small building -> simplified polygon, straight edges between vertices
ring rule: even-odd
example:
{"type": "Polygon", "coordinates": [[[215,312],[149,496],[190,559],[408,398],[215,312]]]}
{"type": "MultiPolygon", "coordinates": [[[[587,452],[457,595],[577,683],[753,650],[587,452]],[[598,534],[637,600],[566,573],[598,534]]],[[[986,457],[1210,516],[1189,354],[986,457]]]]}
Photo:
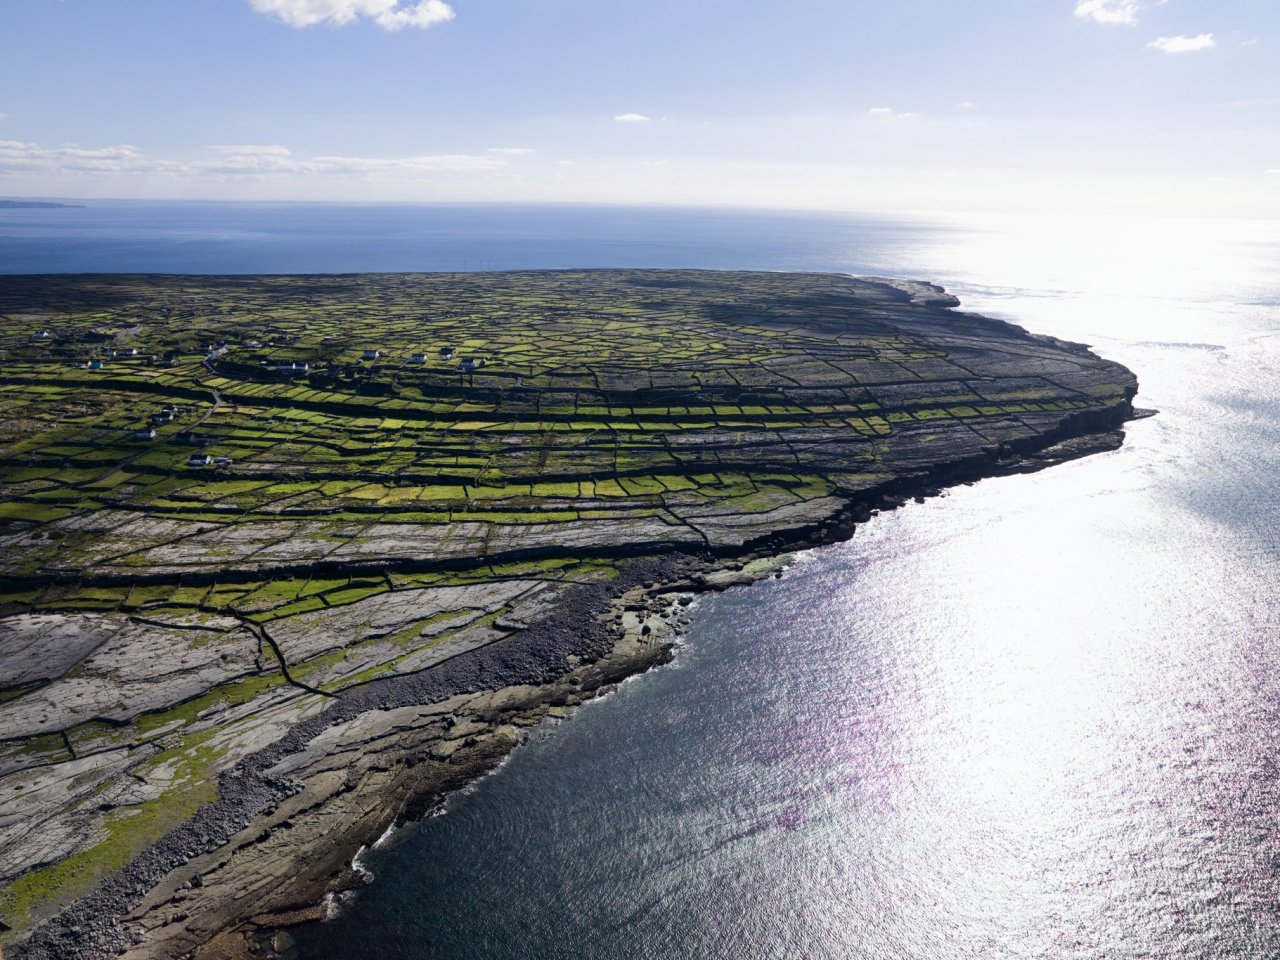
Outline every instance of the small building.
{"type": "Polygon", "coordinates": [[[218,456],[214,458],[214,465],[217,467],[226,467],[234,464],[234,459],[228,456],[218,456]]]}
{"type": "Polygon", "coordinates": [[[118,358],[127,358],[136,357],[139,353],[138,349],[134,347],[116,349],[111,351],[111,356],[118,358]]]}
{"type": "Polygon", "coordinates": [[[104,362],[100,359],[90,359],[88,365],[88,369],[93,370],[102,370],[104,367],[104,362]]]}
{"type": "Polygon", "coordinates": [[[362,354],[361,361],[375,361],[381,358],[382,354],[380,350],[372,349],[367,349],[362,354]]]}
{"type": "Polygon", "coordinates": [[[178,365],[179,359],[179,354],[175,351],[168,351],[162,355],[161,360],[162,364],[169,367],[174,367],[178,365]]]}
{"type": "Polygon", "coordinates": [[[439,357],[445,361],[452,360],[455,354],[454,348],[450,346],[442,346],[439,350],[439,357]]]}
{"type": "Polygon", "coordinates": [[[285,375],[301,375],[309,373],[310,369],[310,365],[308,361],[280,360],[276,362],[276,372],[285,375]]]}
{"type": "Polygon", "coordinates": [[[484,358],[466,357],[461,360],[458,365],[458,369],[464,371],[472,371],[480,367],[484,366],[485,362],[484,358]]]}
{"type": "Polygon", "coordinates": [[[424,364],[426,361],[426,353],[415,353],[410,356],[408,363],[413,364],[424,364]]]}
{"type": "Polygon", "coordinates": [[[155,428],[151,425],[142,429],[136,430],[133,435],[135,440],[144,441],[150,441],[155,439],[157,435],[155,428]]]}
{"type": "Polygon", "coordinates": [[[160,425],[171,423],[174,419],[175,415],[171,409],[165,409],[158,413],[152,415],[151,419],[153,424],[160,425]]]}
{"type": "Polygon", "coordinates": [[[52,339],[53,335],[48,329],[41,329],[32,335],[31,339],[39,341],[44,340],[52,339]]]}
{"type": "Polygon", "coordinates": [[[188,460],[188,465],[192,467],[201,468],[208,466],[212,461],[213,458],[206,454],[192,454],[188,460]]]}

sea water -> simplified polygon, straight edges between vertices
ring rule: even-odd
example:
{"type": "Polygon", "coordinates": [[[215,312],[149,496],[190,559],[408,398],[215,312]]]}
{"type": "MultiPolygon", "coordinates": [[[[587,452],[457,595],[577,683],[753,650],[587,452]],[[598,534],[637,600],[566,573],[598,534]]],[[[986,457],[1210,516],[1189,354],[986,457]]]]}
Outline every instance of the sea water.
{"type": "Polygon", "coordinates": [[[646,266],[827,270],[927,278],[947,285],[968,308],[1083,343],[1135,369],[1155,418],[1131,424],[1124,449],[1031,475],[989,480],[873,519],[849,542],[800,555],[782,578],[698,601],[678,658],[533,736],[502,769],[364,859],[377,877],[336,920],[296,931],[305,960],[571,958],[920,958],[1262,958],[1280,956],[1280,344],[1280,225],[1263,222],[984,218],[891,221],[839,216],[590,208],[119,205],[72,210],[0,211],[0,270],[238,272],[646,266]]]}

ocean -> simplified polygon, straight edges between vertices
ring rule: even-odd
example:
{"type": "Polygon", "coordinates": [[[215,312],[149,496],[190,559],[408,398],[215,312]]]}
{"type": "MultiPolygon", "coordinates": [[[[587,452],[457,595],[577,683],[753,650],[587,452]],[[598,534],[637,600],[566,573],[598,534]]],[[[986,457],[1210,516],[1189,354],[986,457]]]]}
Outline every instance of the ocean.
{"type": "Polygon", "coordinates": [[[474,960],[692,958],[697,960],[1255,958],[1280,956],[1280,418],[1280,225],[1272,222],[1010,217],[872,219],[847,216],[649,208],[92,203],[83,209],[0,211],[0,271],[325,272],[627,266],[825,270],[929,279],[944,285],[970,309],[1094,347],[1139,374],[1139,404],[1161,413],[1131,425],[1123,449],[1028,475],[988,480],[872,519],[849,542],[800,554],[781,579],[698,600],[676,660],[535,733],[500,770],[450,801],[444,814],[399,831],[361,860],[376,878],[334,920],[295,931],[299,960],[474,960]]]}

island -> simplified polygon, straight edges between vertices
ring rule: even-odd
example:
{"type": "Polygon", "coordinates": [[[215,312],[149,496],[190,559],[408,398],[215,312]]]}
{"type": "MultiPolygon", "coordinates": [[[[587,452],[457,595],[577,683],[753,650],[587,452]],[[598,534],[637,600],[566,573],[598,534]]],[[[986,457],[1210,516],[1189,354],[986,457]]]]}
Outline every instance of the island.
{"type": "Polygon", "coordinates": [[[670,657],[691,595],[774,575],[791,552],[846,539],[875,513],[959,484],[1119,447],[1137,388],[1133,373],[1085,348],[958,310],[957,300],[929,283],[820,274],[606,270],[409,275],[0,277],[0,940],[8,957],[249,957],[284,953],[287,927],[322,916],[362,884],[352,859],[390,827],[431,812],[447,794],[493,768],[531,727],[670,657]]]}

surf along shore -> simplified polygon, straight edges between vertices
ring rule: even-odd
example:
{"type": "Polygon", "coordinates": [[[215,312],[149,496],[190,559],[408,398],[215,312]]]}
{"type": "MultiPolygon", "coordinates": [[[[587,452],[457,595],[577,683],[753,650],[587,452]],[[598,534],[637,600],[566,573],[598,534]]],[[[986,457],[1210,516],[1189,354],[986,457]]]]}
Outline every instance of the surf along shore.
{"type": "Polygon", "coordinates": [[[497,274],[304,277],[0,277],[1,390],[7,411],[0,436],[0,540],[5,547],[0,613],[0,905],[9,956],[233,957],[271,954],[275,930],[315,918],[362,881],[349,864],[392,823],[415,819],[502,760],[527,728],[670,656],[685,597],[771,575],[790,551],[845,539],[875,511],[983,477],[1030,470],[1120,445],[1137,386],[1134,374],[1077,346],[954,310],[957,302],[929,284],[820,275],[661,271],[568,271],[497,274]]]}

